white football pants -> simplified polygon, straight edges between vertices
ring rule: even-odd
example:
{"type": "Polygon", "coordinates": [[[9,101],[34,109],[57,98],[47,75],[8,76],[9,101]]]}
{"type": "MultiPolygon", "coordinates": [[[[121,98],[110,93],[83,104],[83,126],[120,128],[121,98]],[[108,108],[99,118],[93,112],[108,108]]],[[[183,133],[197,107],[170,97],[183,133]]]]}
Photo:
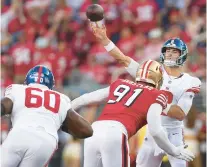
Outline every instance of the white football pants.
{"type": "Polygon", "coordinates": [[[17,128],[19,129],[12,129],[3,143],[0,148],[1,154],[0,160],[1,164],[1,167],[42,167],[47,166],[48,163],[57,148],[57,142],[55,138],[47,133],[41,129],[36,129],[32,128],[28,129],[23,129],[17,128]]]}
{"type": "Polygon", "coordinates": [[[116,121],[97,121],[92,124],[93,131],[93,136],[84,140],[84,167],[130,167],[130,162],[128,148],[128,139],[126,130],[124,126],[120,123],[116,121]]]}
{"type": "MultiPolygon", "coordinates": [[[[147,126],[147,132],[142,146],[141,147],[137,156],[136,163],[136,167],[160,167],[163,157],[165,154],[163,150],[158,147],[153,138],[149,133],[148,128],[147,126]]],[[[179,146],[184,144],[183,130],[180,126],[180,128],[166,129],[167,132],[166,132],[171,143],[176,146],[179,146]]],[[[171,165],[171,167],[186,167],[186,161],[172,157],[173,156],[168,155],[169,161],[171,165]]]]}

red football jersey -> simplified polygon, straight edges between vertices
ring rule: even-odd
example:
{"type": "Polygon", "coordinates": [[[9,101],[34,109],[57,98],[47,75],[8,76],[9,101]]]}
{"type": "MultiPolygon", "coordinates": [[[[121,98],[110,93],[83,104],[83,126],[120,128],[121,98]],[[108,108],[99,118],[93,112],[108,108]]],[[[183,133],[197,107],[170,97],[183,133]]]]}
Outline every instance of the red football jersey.
{"type": "Polygon", "coordinates": [[[128,136],[130,137],[136,133],[140,128],[147,124],[147,113],[150,106],[154,103],[159,103],[163,108],[164,110],[166,107],[168,102],[168,98],[173,98],[168,96],[172,94],[170,94],[165,91],[158,90],[154,88],[143,83],[137,83],[127,80],[123,80],[119,79],[110,85],[110,92],[107,101],[107,103],[102,112],[98,120],[113,120],[121,122],[126,128],[128,132],[128,136]]]}

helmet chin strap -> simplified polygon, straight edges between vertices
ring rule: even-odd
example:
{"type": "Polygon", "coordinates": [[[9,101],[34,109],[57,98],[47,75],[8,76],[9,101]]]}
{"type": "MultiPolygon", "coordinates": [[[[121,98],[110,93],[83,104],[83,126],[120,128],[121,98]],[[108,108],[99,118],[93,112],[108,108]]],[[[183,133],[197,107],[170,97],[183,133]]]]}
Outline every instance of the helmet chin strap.
{"type": "Polygon", "coordinates": [[[168,66],[169,67],[177,67],[180,66],[176,64],[176,61],[168,60],[164,60],[164,65],[168,66]]]}

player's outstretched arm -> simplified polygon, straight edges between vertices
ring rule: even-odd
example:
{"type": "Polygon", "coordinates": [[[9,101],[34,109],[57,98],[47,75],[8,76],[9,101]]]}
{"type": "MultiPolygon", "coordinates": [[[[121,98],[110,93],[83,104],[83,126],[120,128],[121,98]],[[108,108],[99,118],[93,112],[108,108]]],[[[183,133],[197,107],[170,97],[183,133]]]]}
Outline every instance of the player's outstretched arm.
{"type": "MultiPolygon", "coordinates": [[[[90,25],[92,29],[93,33],[97,39],[105,48],[109,53],[111,56],[117,60],[119,64],[123,65],[124,67],[128,67],[133,59],[132,59],[129,57],[125,55],[124,54],[111,40],[107,37],[106,31],[106,27],[104,25],[101,27],[98,26],[92,23],[90,25]]],[[[138,62],[137,65],[139,65],[138,62]]],[[[136,72],[136,69],[135,70],[136,72]]]]}
{"type": "Polygon", "coordinates": [[[184,148],[186,148],[184,145],[179,147],[176,147],[170,143],[170,142],[165,131],[163,129],[161,125],[161,114],[163,109],[161,105],[157,103],[155,103],[151,105],[148,111],[147,118],[148,125],[150,134],[152,135],[155,141],[160,148],[170,155],[174,156],[174,157],[188,161],[192,161],[195,156],[189,151],[184,148]]]}
{"type": "Polygon", "coordinates": [[[91,105],[94,104],[98,104],[102,102],[106,101],[107,98],[109,94],[109,91],[110,87],[105,88],[101,89],[100,89],[90,93],[87,93],[77,98],[72,101],[72,108],[76,110],[83,106],[91,105]]]}
{"type": "Polygon", "coordinates": [[[13,106],[13,103],[11,99],[6,97],[4,97],[1,101],[1,116],[8,115],[6,114],[11,114],[13,106]]]}
{"type": "Polygon", "coordinates": [[[71,108],[71,109],[68,110],[66,118],[64,122],[63,123],[62,130],[67,133],[69,133],[74,136],[81,139],[89,137],[93,135],[93,130],[89,122],[88,122],[81,116],[71,108]]]}

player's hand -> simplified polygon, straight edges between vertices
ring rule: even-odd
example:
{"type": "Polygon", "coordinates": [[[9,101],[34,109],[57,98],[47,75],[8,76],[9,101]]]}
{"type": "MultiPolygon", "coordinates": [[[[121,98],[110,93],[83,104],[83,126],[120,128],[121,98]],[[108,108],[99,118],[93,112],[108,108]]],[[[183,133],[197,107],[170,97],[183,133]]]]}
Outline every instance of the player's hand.
{"type": "Polygon", "coordinates": [[[181,145],[183,146],[176,147],[176,154],[177,155],[173,156],[179,159],[181,159],[187,161],[193,161],[194,157],[195,158],[194,154],[190,151],[185,148],[189,147],[186,145],[181,145]]]}
{"type": "Polygon", "coordinates": [[[98,26],[96,22],[90,22],[90,26],[92,30],[93,33],[97,39],[98,40],[102,43],[103,43],[103,44],[108,42],[109,39],[108,38],[106,32],[106,28],[104,24],[102,26],[98,26]]]}

